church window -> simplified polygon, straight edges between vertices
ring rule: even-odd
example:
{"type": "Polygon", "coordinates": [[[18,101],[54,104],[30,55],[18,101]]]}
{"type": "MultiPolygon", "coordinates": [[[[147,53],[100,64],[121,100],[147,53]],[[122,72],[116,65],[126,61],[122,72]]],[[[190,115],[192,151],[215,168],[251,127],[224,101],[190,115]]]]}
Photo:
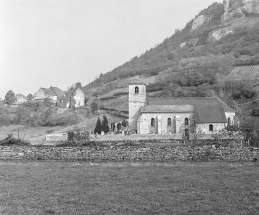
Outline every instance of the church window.
{"type": "Polygon", "coordinates": [[[155,119],[153,117],[151,120],[151,126],[155,126],[155,119]]]}
{"type": "Polygon", "coordinates": [[[185,118],[185,125],[189,125],[189,121],[188,118],[185,118]]]}
{"type": "Polygon", "coordinates": [[[231,119],[230,121],[230,117],[228,117],[228,125],[230,125],[231,119]]]}
{"type": "Polygon", "coordinates": [[[136,86],[135,89],[135,94],[139,94],[139,87],[136,86]]]}
{"type": "Polygon", "coordinates": [[[213,125],[211,123],[209,126],[209,131],[213,131],[213,125]]]}
{"type": "Polygon", "coordinates": [[[171,118],[168,118],[167,123],[168,126],[171,126],[171,118]]]}

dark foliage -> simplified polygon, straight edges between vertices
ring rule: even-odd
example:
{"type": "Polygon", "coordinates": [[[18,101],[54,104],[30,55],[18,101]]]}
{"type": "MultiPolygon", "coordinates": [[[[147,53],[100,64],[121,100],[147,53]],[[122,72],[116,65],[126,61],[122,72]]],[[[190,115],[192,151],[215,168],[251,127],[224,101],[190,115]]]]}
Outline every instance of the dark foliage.
{"type": "Polygon", "coordinates": [[[98,117],[94,131],[94,133],[96,133],[101,134],[102,128],[102,126],[100,118],[98,117]]]}
{"type": "Polygon", "coordinates": [[[8,134],[8,135],[5,139],[1,140],[0,141],[0,145],[12,145],[25,146],[30,145],[30,143],[26,141],[19,139],[13,137],[13,134],[8,134]]]}
{"type": "Polygon", "coordinates": [[[15,95],[15,94],[11,89],[10,92],[9,90],[5,96],[5,103],[9,105],[13,104],[16,100],[15,95]]]}
{"type": "Polygon", "coordinates": [[[101,128],[101,129],[104,133],[108,133],[110,129],[107,117],[105,116],[107,115],[103,115],[102,123],[101,128]]]}
{"type": "Polygon", "coordinates": [[[259,109],[253,109],[251,113],[252,116],[259,116],[259,109]]]}
{"type": "Polygon", "coordinates": [[[98,111],[98,104],[94,101],[93,101],[90,107],[92,111],[93,112],[94,112],[98,111]]]}

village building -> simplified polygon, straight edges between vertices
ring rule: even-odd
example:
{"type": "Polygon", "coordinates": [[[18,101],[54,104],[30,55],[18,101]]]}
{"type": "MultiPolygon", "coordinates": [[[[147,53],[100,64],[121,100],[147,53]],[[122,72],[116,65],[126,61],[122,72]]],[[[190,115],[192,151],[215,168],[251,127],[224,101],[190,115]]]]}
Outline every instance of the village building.
{"type": "Polygon", "coordinates": [[[69,95],[65,95],[69,98],[69,100],[67,104],[67,108],[72,107],[72,106],[77,107],[84,106],[85,102],[85,95],[81,88],[76,88],[78,89],[74,89],[68,93],[70,94],[69,95]]]}
{"type": "Polygon", "coordinates": [[[54,103],[60,102],[60,104],[63,100],[63,98],[65,94],[66,93],[57,87],[43,88],[41,87],[34,95],[33,101],[34,100],[36,100],[41,101],[46,98],[48,98],[52,99],[54,103]]]}
{"type": "Polygon", "coordinates": [[[16,100],[14,104],[17,105],[23,104],[24,103],[28,101],[28,99],[25,95],[21,94],[18,94],[15,96],[16,100]]]}
{"type": "Polygon", "coordinates": [[[142,83],[135,83],[133,84],[129,84],[129,128],[131,133],[135,133],[143,135],[150,134],[175,134],[189,137],[191,133],[199,131],[200,133],[207,134],[212,134],[225,128],[229,125],[234,125],[239,123],[239,121],[235,115],[235,111],[220,99],[216,97],[191,97],[155,98],[147,98],[146,93],[146,86],[142,83]]]}

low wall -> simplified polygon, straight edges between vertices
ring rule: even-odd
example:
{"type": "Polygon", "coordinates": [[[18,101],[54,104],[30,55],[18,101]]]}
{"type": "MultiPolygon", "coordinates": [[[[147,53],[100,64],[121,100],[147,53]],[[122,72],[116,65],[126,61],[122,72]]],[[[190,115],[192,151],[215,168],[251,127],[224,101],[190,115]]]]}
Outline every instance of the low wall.
{"type": "MultiPolygon", "coordinates": [[[[183,138],[182,134],[166,134],[162,135],[156,134],[149,134],[145,135],[135,134],[128,135],[120,134],[116,134],[112,135],[106,134],[108,135],[90,135],[90,140],[93,141],[119,141],[130,140],[134,141],[145,140],[183,140],[183,138]]],[[[197,137],[198,140],[211,140],[215,139],[212,134],[199,134],[197,137]]],[[[243,140],[243,137],[237,136],[236,135],[236,140],[240,140],[239,141],[243,140]]],[[[229,139],[229,137],[224,138],[227,139],[229,139]]],[[[190,136],[190,140],[192,139],[190,136]]],[[[231,138],[234,139],[234,137],[231,138]]]]}
{"type": "Polygon", "coordinates": [[[246,161],[259,160],[259,148],[241,147],[231,147],[229,146],[225,147],[221,146],[217,148],[214,145],[210,146],[197,147],[193,146],[163,146],[165,147],[131,146],[93,147],[44,147],[46,146],[36,147],[29,146],[23,147],[16,147],[4,146],[0,147],[0,159],[15,160],[13,159],[38,160],[70,160],[101,161],[246,161]]]}

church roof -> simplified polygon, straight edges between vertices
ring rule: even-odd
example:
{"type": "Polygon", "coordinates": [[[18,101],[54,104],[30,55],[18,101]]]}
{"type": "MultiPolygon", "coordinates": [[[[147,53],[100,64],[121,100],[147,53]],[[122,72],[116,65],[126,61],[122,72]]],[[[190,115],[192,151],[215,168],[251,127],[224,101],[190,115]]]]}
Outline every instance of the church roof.
{"type": "Polygon", "coordinates": [[[192,105],[148,105],[141,108],[141,110],[142,113],[167,113],[178,112],[176,113],[194,112],[194,106],[192,105]]]}
{"type": "Polygon", "coordinates": [[[194,106],[196,122],[199,123],[225,123],[227,122],[225,114],[225,112],[234,112],[234,110],[229,107],[222,101],[219,98],[215,97],[175,97],[171,98],[151,98],[147,99],[147,104],[148,106],[159,105],[159,106],[164,105],[192,105],[194,106]]]}

